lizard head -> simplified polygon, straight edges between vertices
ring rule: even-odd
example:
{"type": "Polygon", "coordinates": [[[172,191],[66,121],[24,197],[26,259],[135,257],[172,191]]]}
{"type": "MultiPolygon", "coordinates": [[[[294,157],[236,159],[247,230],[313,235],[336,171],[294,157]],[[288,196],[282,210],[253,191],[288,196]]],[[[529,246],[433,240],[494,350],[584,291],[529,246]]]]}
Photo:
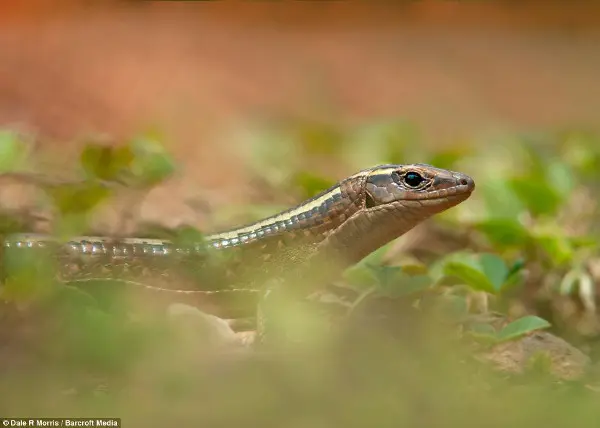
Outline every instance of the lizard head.
{"type": "Polygon", "coordinates": [[[468,175],[423,164],[414,164],[410,165],[385,165],[369,169],[364,183],[365,199],[364,197],[365,209],[374,211],[389,208],[406,209],[413,207],[431,215],[449,208],[467,199],[475,188],[474,180],[468,175]]]}
{"type": "Polygon", "coordinates": [[[335,229],[323,243],[323,247],[330,246],[343,255],[345,261],[356,262],[369,253],[413,228],[428,218],[459,204],[470,196],[475,187],[474,179],[464,174],[423,164],[410,165],[383,165],[361,171],[348,179],[342,185],[346,193],[360,196],[361,205],[335,229]]]}

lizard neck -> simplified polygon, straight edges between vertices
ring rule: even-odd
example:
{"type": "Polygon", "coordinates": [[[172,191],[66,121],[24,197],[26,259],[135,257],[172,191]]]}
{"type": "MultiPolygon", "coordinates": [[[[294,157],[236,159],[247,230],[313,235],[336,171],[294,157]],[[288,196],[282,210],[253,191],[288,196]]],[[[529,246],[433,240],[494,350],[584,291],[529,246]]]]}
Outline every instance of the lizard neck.
{"type": "Polygon", "coordinates": [[[287,210],[253,223],[223,232],[207,235],[206,239],[214,249],[223,249],[247,245],[257,242],[268,242],[274,240],[293,240],[296,236],[314,243],[325,239],[330,233],[361,209],[364,204],[364,197],[361,190],[362,186],[362,179],[354,177],[343,181],[296,206],[287,210]]]}

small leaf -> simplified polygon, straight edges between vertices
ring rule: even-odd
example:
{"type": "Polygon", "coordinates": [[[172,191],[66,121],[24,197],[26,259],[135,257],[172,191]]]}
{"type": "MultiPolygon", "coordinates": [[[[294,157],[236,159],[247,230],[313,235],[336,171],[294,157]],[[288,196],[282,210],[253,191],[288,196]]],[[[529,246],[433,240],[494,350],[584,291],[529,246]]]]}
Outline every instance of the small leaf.
{"type": "Polygon", "coordinates": [[[474,323],[469,326],[468,331],[478,335],[483,335],[495,337],[496,335],[496,331],[492,325],[488,323],[484,323],[478,322],[480,323],[474,323]]]}
{"type": "Polygon", "coordinates": [[[112,193],[112,189],[100,183],[90,181],[81,183],[72,183],[46,188],[45,190],[52,200],[60,215],[53,225],[55,234],[62,238],[83,232],[88,226],[88,217],[92,210],[110,197],[112,193]]]}
{"type": "MultiPolygon", "coordinates": [[[[475,255],[468,253],[456,253],[449,256],[441,262],[441,269],[445,276],[450,277],[455,277],[463,281],[463,283],[476,290],[496,294],[500,292],[507,277],[508,273],[508,268],[503,260],[499,257],[493,254],[484,253],[479,255],[475,255]]],[[[440,270],[439,266],[435,269],[440,270]]],[[[439,280],[444,278],[437,278],[439,280]]]]}
{"type": "Polygon", "coordinates": [[[175,170],[175,162],[160,143],[154,139],[144,138],[135,138],[129,145],[134,155],[134,158],[131,163],[131,171],[138,183],[143,186],[153,186],[163,181],[172,175],[175,170]]]}
{"type": "Polygon", "coordinates": [[[378,283],[380,287],[385,288],[390,287],[401,274],[402,272],[402,268],[397,266],[374,266],[370,264],[365,265],[370,269],[371,269],[376,278],[378,283]]]}
{"type": "Polygon", "coordinates": [[[528,230],[517,220],[512,218],[492,218],[475,224],[475,228],[485,234],[490,241],[494,244],[504,246],[524,246],[530,238],[528,230]]]}
{"type": "Polygon", "coordinates": [[[111,190],[107,187],[91,181],[82,183],[65,184],[53,187],[47,188],[46,191],[52,199],[55,205],[62,214],[78,214],[88,212],[110,196],[111,190]]]}
{"type": "Polygon", "coordinates": [[[382,290],[380,294],[387,297],[396,298],[416,294],[423,292],[431,287],[433,283],[432,279],[426,275],[410,275],[402,274],[396,281],[394,284],[390,284],[390,286],[382,290]]]}
{"type": "Polygon", "coordinates": [[[504,261],[499,257],[493,254],[485,253],[479,256],[479,262],[483,268],[483,272],[486,276],[493,286],[496,292],[500,291],[508,275],[508,269],[504,261]]]}
{"type": "Polygon", "coordinates": [[[492,325],[487,323],[480,323],[474,323],[468,326],[466,333],[478,341],[488,344],[493,344],[497,343],[497,335],[496,331],[492,325]]]}
{"type": "Polygon", "coordinates": [[[19,137],[16,133],[8,131],[0,131],[0,172],[14,171],[20,168],[27,157],[29,153],[29,148],[19,137]]]}
{"type": "Polygon", "coordinates": [[[507,275],[507,279],[517,274],[523,270],[525,266],[525,260],[521,258],[521,259],[516,260],[513,264],[509,269],[507,275]]]}
{"type": "Polygon", "coordinates": [[[429,276],[425,275],[407,275],[400,266],[377,266],[367,265],[375,277],[376,283],[375,291],[378,295],[394,298],[401,297],[417,293],[423,291],[431,286],[433,282],[429,276]]]}
{"type": "Polygon", "coordinates": [[[520,200],[534,216],[545,214],[550,215],[556,214],[557,209],[563,201],[561,197],[555,188],[541,178],[524,177],[522,178],[515,178],[509,181],[509,184],[514,193],[518,196],[520,200]]]}
{"type": "Polygon", "coordinates": [[[521,259],[515,261],[508,271],[506,278],[502,287],[502,291],[505,292],[523,283],[524,277],[525,260],[521,259]]]}
{"type": "Polygon", "coordinates": [[[81,164],[84,171],[89,178],[111,181],[120,181],[121,177],[129,169],[134,158],[134,154],[129,147],[119,147],[115,148],[99,144],[87,144],[84,148],[81,154],[80,159],[81,164]]]}
{"type": "Polygon", "coordinates": [[[371,269],[369,265],[355,265],[345,270],[343,277],[345,281],[350,287],[358,289],[358,290],[369,289],[375,286],[377,286],[378,282],[375,272],[371,269]]]}
{"type": "Polygon", "coordinates": [[[390,249],[394,242],[390,242],[375,250],[358,262],[355,266],[365,266],[369,265],[374,266],[381,266],[385,257],[385,256],[390,249]]]}
{"type": "Polygon", "coordinates": [[[552,324],[545,320],[536,316],[525,316],[506,325],[497,335],[499,341],[503,342],[517,339],[533,331],[549,328],[552,324]]]}
{"type": "Polygon", "coordinates": [[[492,293],[496,292],[494,286],[486,276],[481,267],[471,260],[464,260],[460,261],[456,260],[447,262],[444,267],[444,274],[450,276],[454,276],[462,280],[467,285],[476,290],[492,293]]]}
{"type": "Polygon", "coordinates": [[[342,275],[343,279],[348,282],[350,286],[359,288],[360,289],[369,288],[378,284],[378,279],[373,271],[373,267],[381,266],[385,256],[393,244],[393,241],[384,245],[371,253],[355,264],[344,271],[342,275]]]}
{"type": "Polygon", "coordinates": [[[41,296],[50,294],[54,291],[53,282],[56,272],[54,260],[50,253],[44,248],[13,248],[5,248],[3,256],[3,273],[6,279],[3,287],[0,287],[2,297],[8,300],[15,300],[20,301],[33,299],[41,296]]]}
{"type": "Polygon", "coordinates": [[[105,178],[103,172],[105,165],[109,162],[109,158],[108,154],[111,148],[94,144],[88,144],[83,149],[80,156],[80,162],[85,172],[91,177],[96,177],[105,178]]]}

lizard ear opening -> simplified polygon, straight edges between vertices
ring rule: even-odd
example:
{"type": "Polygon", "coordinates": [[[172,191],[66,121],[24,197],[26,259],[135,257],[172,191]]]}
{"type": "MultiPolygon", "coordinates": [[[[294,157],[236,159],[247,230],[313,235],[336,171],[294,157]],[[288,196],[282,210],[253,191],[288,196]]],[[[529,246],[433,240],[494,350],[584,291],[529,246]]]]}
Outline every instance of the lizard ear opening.
{"type": "Polygon", "coordinates": [[[365,208],[372,208],[376,206],[377,204],[374,199],[370,194],[368,191],[366,192],[365,193],[365,208]]]}

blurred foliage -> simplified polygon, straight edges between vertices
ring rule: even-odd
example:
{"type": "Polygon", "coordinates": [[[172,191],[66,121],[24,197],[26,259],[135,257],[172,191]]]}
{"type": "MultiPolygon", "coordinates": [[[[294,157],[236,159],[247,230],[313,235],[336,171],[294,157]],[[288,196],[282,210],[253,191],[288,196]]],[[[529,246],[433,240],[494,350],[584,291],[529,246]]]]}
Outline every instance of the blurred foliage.
{"type": "MultiPolygon", "coordinates": [[[[244,137],[251,173],[280,199],[273,198],[283,206],[290,192],[299,199],[311,197],[335,183],[340,170],[348,172],[380,163],[426,163],[467,173],[475,178],[478,189],[468,201],[431,220],[440,227],[439,239],[428,241],[427,256],[404,259],[393,256],[394,241],[345,271],[341,280],[358,295],[349,312],[359,312],[366,302],[379,299],[408,301],[410,308],[425,309],[434,295],[434,306],[450,322],[462,322],[478,311],[505,313],[511,321],[500,328],[491,322],[472,323],[465,327],[468,334],[485,347],[518,340],[533,332],[560,327],[552,320],[536,313],[536,302],[525,297],[545,290],[595,308],[597,281],[589,264],[598,259],[599,239],[600,136],[578,130],[548,133],[482,135],[441,149],[424,140],[416,127],[406,120],[393,120],[349,126],[338,123],[297,119],[281,121],[244,137]],[[521,303],[527,310],[514,313],[515,303],[521,303]],[[472,303],[482,296],[483,306],[472,303]]],[[[108,306],[83,288],[66,286],[55,279],[53,261],[44,251],[14,252],[4,249],[2,299],[37,308],[50,332],[39,336],[45,358],[56,357],[58,373],[101,373],[102,377],[126,383],[135,368],[148,363],[151,382],[141,399],[148,410],[154,401],[171,423],[197,419],[234,425],[264,423],[280,414],[279,425],[376,425],[413,426],[415,419],[426,425],[477,426],[489,423],[516,426],[581,424],[598,416],[591,380],[558,383],[539,374],[549,372],[542,357],[532,361],[529,371],[519,376],[497,375],[455,346],[437,342],[453,336],[404,323],[400,329],[418,332],[407,344],[374,335],[347,344],[335,342],[304,350],[302,361],[281,360],[279,378],[265,361],[249,361],[245,370],[214,370],[215,362],[194,361],[192,373],[183,370],[178,331],[168,322],[131,318],[123,305],[108,306]],[[196,393],[204,399],[193,401],[193,414],[175,412],[196,393]]],[[[140,136],[115,147],[91,143],[82,150],[79,168],[81,179],[70,182],[39,181],[39,186],[56,213],[54,233],[61,238],[86,230],[90,215],[124,188],[144,192],[172,177],[177,167],[160,141],[151,136],[140,136]]],[[[23,137],[9,130],[0,132],[0,170],[4,175],[32,171],[32,153],[23,137]]],[[[148,227],[148,233],[192,246],[202,241],[203,233],[191,227],[172,230],[148,227]]],[[[93,393],[88,400],[80,397],[76,407],[104,415],[116,409],[93,393]]],[[[0,223],[2,236],[26,228],[19,217],[3,214],[0,223]]],[[[245,207],[249,217],[272,213],[276,205],[245,207]]],[[[48,411],[34,403],[20,409],[48,411]]],[[[9,311],[1,312],[3,324],[9,325],[9,311]]],[[[134,416],[133,405],[118,409],[134,416]]],[[[2,389],[12,384],[8,377],[2,389]]],[[[78,391],[86,388],[76,381],[78,391]]]]}

